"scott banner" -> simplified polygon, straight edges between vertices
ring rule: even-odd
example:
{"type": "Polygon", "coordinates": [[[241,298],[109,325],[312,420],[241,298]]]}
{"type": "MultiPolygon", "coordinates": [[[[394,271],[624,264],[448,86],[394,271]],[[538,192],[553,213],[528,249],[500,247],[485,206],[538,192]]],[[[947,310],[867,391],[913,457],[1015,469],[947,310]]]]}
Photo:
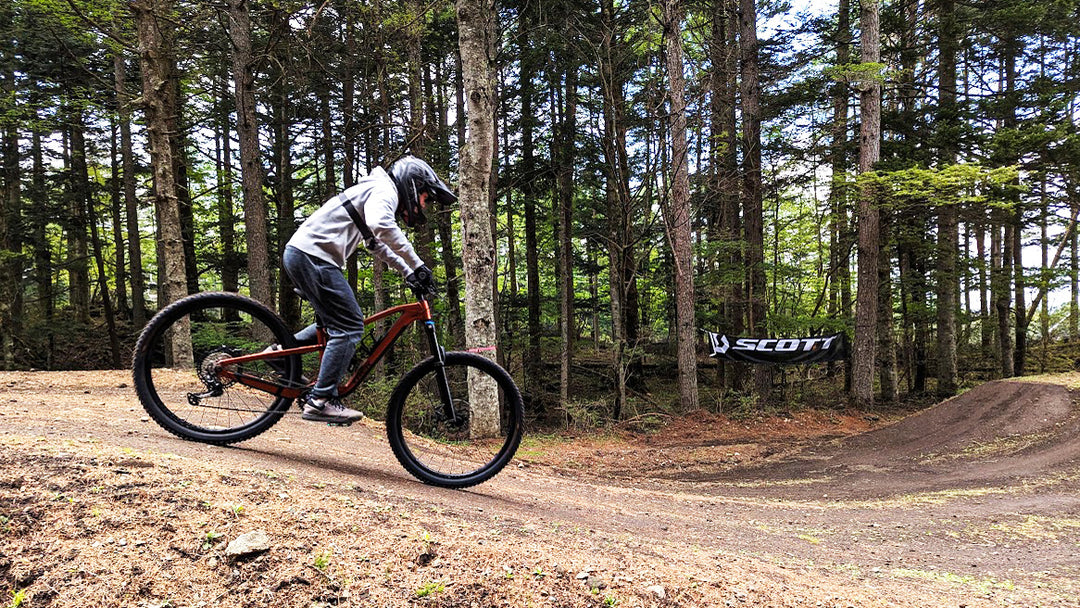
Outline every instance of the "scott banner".
{"type": "Polygon", "coordinates": [[[706,331],[709,336],[713,351],[711,356],[731,361],[759,364],[801,364],[825,362],[844,359],[846,353],[846,340],[844,334],[840,333],[828,336],[803,338],[761,338],[733,337],[706,331]]]}

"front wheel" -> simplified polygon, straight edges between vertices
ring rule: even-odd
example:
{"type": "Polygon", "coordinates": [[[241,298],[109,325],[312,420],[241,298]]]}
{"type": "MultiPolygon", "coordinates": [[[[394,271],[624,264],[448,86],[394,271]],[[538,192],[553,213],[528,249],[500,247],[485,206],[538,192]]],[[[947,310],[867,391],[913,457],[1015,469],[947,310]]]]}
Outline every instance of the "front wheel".
{"type": "Polygon", "coordinates": [[[512,458],[522,438],[524,409],[520,392],[509,374],[495,362],[477,354],[462,352],[448,352],[442,367],[435,356],[422,361],[402,378],[391,396],[387,419],[387,433],[394,454],[405,469],[423,482],[441,487],[462,488],[481,483],[496,475],[512,458]],[[485,417],[470,401],[470,387],[474,389],[488,387],[488,395],[497,394],[496,412],[489,412],[485,417]],[[453,415],[448,414],[444,399],[444,386],[448,388],[453,404],[453,415]],[[445,372],[446,384],[442,383],[440,371],[445,372]],[[483,417],[490,421],[485,425],[479,423],[483,417]]]}

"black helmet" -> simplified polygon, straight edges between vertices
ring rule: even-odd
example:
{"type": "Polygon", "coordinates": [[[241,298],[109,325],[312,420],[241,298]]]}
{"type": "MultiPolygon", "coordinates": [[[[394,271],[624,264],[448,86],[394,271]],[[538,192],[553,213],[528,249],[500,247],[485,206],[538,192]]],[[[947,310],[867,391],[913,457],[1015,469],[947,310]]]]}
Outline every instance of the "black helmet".
{"type": "Polygon", "coordinates": [[[399,159],[391,165],[389,173],[396,186],[399,198],[397,212],[407,226],[412,227],[423,224],[427,221],[420,203],[420,194],[426,192],[443,204],[449,204],[456,201],[457,197],[426,162],[410,155],[399,159]]]}

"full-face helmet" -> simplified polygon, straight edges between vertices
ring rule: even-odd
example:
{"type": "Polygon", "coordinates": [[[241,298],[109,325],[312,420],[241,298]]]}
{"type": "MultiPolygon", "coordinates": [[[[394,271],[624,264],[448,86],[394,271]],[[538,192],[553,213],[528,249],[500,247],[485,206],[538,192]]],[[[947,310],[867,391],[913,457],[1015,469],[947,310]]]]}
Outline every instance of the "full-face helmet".
{"type": "Polygon", "coordinates": [[[409,228],[425,224],[426,218],[419,198],[422,193],[427,192],[430,198],[436,199],[443,204],[449,204],[456,201],[457,197],[426,162],[410,155],[399,159],[391,165],[389,173],[397,188],[399,200],[397,210],[397,214],[409,228]]]}

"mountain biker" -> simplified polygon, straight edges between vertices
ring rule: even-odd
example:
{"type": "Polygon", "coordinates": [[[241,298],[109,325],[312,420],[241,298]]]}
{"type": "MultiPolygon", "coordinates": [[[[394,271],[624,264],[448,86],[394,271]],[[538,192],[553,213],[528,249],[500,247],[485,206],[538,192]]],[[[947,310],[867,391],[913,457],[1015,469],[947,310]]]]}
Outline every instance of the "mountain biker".
{"type": "MultiPolygon", "coordinates": [[[[426,162],[413,156],[403,156],[386,170],[378,166],[357,183],[326,202],[303,222],[286,245],[283,257],[284,269],[299,292],[312,304],[327,334],[327,342],[314,388],[302,397],[303,419],[348,425],[363,417],[361,413],[344,406],[338,396],[338,383],[349,365],[357,344],[364,336],[364,316],[342,271],[348,257],[354,253],[361,241],[375,257],[400,273],[411,288],[433,292],[434,282],[431,271],[417,254],[394,218],[400,218],[408,228],[426,223],[425,209],[433,198],[444,204],[451,204],[458,199],[426,162]]],[[[315,343],[317,327],[313,324],[296,333],[295,338],[302,344],[315,343]]],[[[282,348],[276,344],[269,349],[282,348]]]]}

